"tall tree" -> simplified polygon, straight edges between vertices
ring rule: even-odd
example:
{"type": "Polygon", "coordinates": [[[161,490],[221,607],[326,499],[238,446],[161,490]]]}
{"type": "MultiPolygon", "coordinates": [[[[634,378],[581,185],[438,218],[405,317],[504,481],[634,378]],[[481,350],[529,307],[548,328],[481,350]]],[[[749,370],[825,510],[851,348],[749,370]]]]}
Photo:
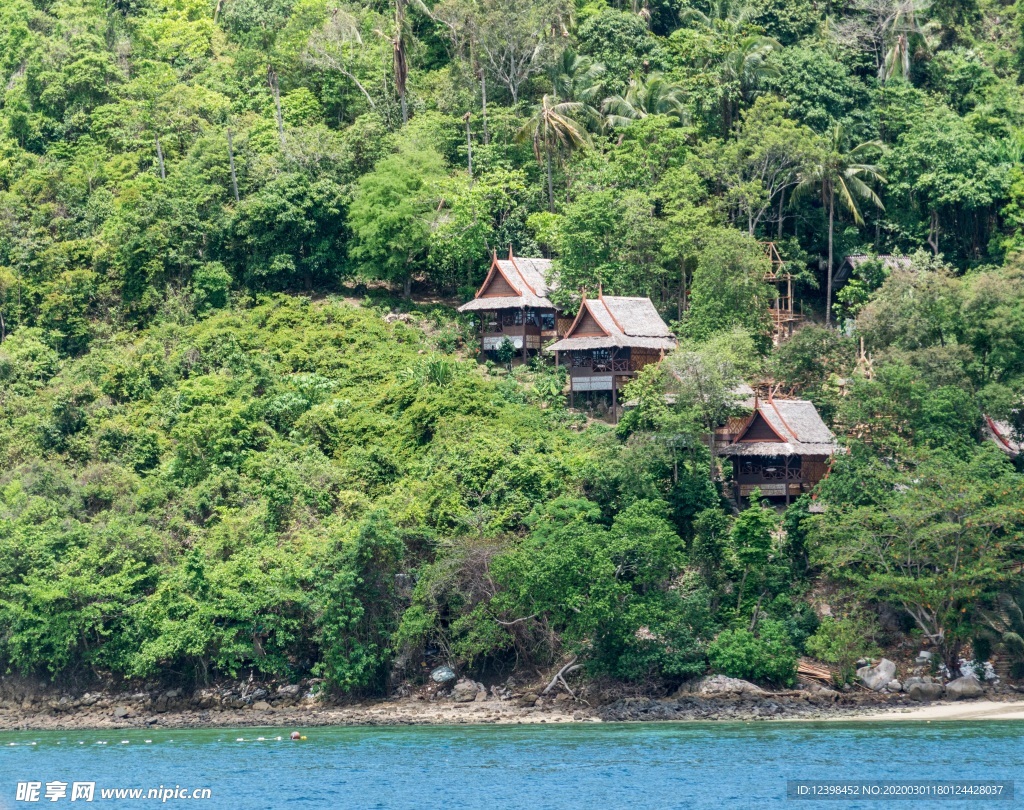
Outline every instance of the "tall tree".
{"type": "Polygon", "coordinates": [[[604,100],[603,109],[611,126],[625,126],[633,121],[652,115],[665,115],[676,120],[680,125],[688,122],[688,113],[683,89],[657,72],[646,77],[631,79],[625,95],[614,95],[604,100]]]}
{"type": "Polygon", "coordinates": [[[857,202],[864,199],[884,211],[883,202],[869,184],[873,182],[884,183],[885,179],[877,165],[861,162],[866,158],[882,149],[881,141],[872,140],[850,147],[848,135],[843,126],[837,122],[822,141],[820,150],[808,160],[808,165],[801,173],[796,190],[797,194],[819,193],[827,216],[828,244],[826,308],[826,324],[831,322],[831,311],[834,267],[833,251],[836,202],[848,212],[858,226],[865,224],[857,202]]]}
{"type": "Polygon", "coordinates": [[[437,193],[439,181],[444,175],[444,161],[435,150],[421,145],[407,145],[401,151],[380,161],[370,173],[359,179],[349,211],[349,224],[357,240],[351,254],[365,263],[365,267],[378,277],[401,284],[404,297],[410,299],[413,274],[424,260],[433,221],[438,208],[437,193]]]}
{"type": "Polygon", "coordinates": [[[580,102],[559,101],[550,94],[545,94],[531,117],[520,130],[517,136],[520,141],[531,140],[536,160],[545,166],[549,206],[549,211],[554,212],[553,174],[552,163],[576,149],[586,146],[589,140],[584,127],[574,116],[580,116],[586,112],[586,105],[580,102]]]}

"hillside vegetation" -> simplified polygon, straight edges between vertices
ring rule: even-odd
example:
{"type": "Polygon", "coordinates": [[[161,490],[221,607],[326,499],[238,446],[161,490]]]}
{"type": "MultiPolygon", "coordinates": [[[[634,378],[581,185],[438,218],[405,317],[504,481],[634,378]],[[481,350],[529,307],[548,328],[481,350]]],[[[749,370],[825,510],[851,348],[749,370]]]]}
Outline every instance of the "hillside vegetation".
{"type": "Polygon", "coordinates": [[[1020,430],[1024,375],[1024,109],[1021,13],[1013,3],[936,0],[575,2],[247,0],[5,0],[0,22],[0,669],[81,678],[107,674],[195,681],[250,672],[291,679],[317,674],[339,691],[382,692],[442,661],[485,676],[579,659],[590,675],[666,687],[709,669],[779,684],[792,683],[797,655],[810,654],[842,668],[882,647],[932,645],[952,672],[963,655],[999,651],[1024,668],[1020,559],[1024,510],[1021,466],[982,437],[987,416],[1020,430]],[[562,371],[541,360],[511,370],[477,362],[470,324],[441,304],[472,295],[494,251],[553,256],[569,311],[583,290],[650,296],[682,341],[665,365],[647,368],[626,394],[635,404],[616,427],[565,409],[562,371]],[[737,514],[723,496],[701,436],[736,409],[730,391],[743,379],[809,398],[848,446],[816,493],[780,513],[757,502],[737,514]],[[764,240],[776,241],[808,322],[788,343],[772,348],[764,240]],[[906,254],[909,263],[862,262],[842,284],[831,282],[848,254],[906,254]]]}

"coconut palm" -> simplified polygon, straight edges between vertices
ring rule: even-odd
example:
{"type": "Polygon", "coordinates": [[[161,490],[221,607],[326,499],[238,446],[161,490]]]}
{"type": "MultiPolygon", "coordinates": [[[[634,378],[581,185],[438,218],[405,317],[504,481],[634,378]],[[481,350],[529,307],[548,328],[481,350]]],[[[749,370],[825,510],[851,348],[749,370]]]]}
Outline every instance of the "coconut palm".
{"type": "Polygon", "coordinates": [[[848,212],[859,227],[864,224],[857,200],[867,200],[883,211],[885,206],[868,182],[885,183],[885,178],[877,166],[862,161],[866,156],[884,149],[879,140],[868,141],[847,149],[849,139],[841,124],[837,123],[825,138],[820,151],[809,159],[807,166],[800,174],[794,196],[819,192],[828,218],[828,257],[826,311],[826,324],[831,322],[834,227],[836,200],[848,212]]]}
{"type": "Polygon", "coordinates": [[[554,211],[552,163],[576,149],[586,146],[589,140],[585,129],[577,119],[586,115],[586,106],[583,102],[560,101],[552,95],[545,94],[531,117],[517,133],[517,140],[521,142],[530,139],[536,159],[545,166],[550,211],[554,211]]]}
{"type": "Polygon", "coordinates": [[[688,119],[684,93],[681,87],[668,81],[660,74],[655,73],[645,78],[632,78],[624,96],[615,95],[605,99],[603,106],[607,122],[612,126],[625,126],[633,121],[657,114],[665,115],[676,118],[683,125],[688,119]]]}
{"type": "Polygon", "coordinates": [[[893,4],[891,12],[884,21],[885,29],[884,35],[889,44],[879,69],[879,78],[886,81],[898,74],[904,79],[909,79],[912,58],[917,58],[927,50],[923,31],[918,21],[920,12],[929,4],[921,0],[901,0],[893,4]]]}
{"type": "Polygon", "coordinates": [[[723,55],[718,66],[720,82],[723,129],[728,133],[736,119],[738,102],[750,103],[759,91],[765,80],[777,75],[778,71],[768,63],[768,55],[782,47],[777,40],[757,33],[758,29],[749,23],[754,11],[752,5],[734,0],[713,0],[707,13],[692,9],[683,14],[683,20],[704,27],[719,41],[723,55]]]}
{"type": "Polygon", "coordinates": [[[777,41],[769,37],[758,35],[749,35],[740,39],[725,55],[720,65],[723,124],[725,130],[730,131],[737,116],[737,102],[741,101],[750,105],[767,79],[777,76],[779,71],[768,63],[768,58],[771,53],[781,47],[777,41]]]}
{"type": "Polygon", "coordinates": [[[554,95],[562,101],[579,102],[591,106],[599,100],[603,87],[603,79],[606,66],[585,56],[580,56],[567,47],[548,69],[548,77],[551,82],[554,95]]]}
{"type": "Polygon", "coordinates": [[[692,7],[681,14],[680,19],[685,23],[693,23],[727,36],[737,36],[746,29],[754,11],[753,6],[748,3],[731,0],[712,0],[706,13],[692,7]]]}

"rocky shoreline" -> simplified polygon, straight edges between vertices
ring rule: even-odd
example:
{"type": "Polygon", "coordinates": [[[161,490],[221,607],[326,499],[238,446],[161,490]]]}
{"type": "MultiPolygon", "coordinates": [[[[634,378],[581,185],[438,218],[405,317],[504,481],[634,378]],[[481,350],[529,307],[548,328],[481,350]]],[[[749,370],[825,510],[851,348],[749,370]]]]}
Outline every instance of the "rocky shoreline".
{"type": "MultiPolygon", "coordinates": [[[[745,682],[715,676],[687,685],[672,697],[624,696],[596,706],[572,699],[567,693],[541,697],[535,691],[490,687],[463,680],[450,690],[429,688],[394,698],[356,703],[333,703],[316,695],[315,684],[256,685],[241,683],[186,692],[180,689],[135,690],[109,689],[76,695],[2,679],[0,683],[0,730],[86,730],[257,727],[308,728],[333,725],[362,726],[565,723],[576,722],[699,721],[828,720],[904,712],[921,705],[906,695],[858,691],[842,692],[821,688],[769,691],[745,682]]],[[[1008,689],[1000,698],[1011,700],[1021,697],[1008,689]]]]}

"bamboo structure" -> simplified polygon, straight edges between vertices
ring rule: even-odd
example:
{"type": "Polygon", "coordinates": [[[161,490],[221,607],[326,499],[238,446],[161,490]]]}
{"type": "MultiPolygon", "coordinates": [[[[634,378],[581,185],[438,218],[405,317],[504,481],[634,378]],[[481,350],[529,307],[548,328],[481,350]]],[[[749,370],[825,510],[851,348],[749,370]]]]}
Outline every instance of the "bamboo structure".
{"type": "Polygon", "coordinates": [[[774,305],[769,308],[773,325],[773,342],[776,346],[792,336],[798,325],[803,319],[802,315],[795,312],[793,302],[793,279],[782,259],[774,242],[764,242],[764,248],[771,263],[769,269],[764,277],[764,281],[773,285],[776,290],[774,305]]]}

